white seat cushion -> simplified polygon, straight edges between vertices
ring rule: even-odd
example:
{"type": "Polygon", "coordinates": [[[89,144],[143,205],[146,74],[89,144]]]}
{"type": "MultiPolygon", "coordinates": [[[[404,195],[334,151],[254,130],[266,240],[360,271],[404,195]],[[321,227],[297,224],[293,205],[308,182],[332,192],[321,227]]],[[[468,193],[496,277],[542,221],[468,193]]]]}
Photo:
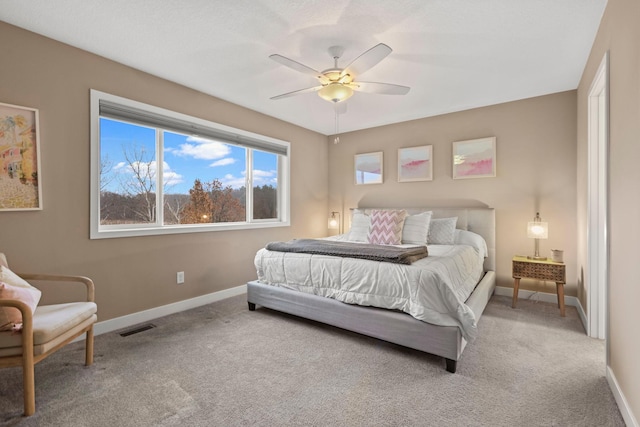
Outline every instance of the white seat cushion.
{"type": "MultiPolygon", "coordinates": [[[[39,347],[43,348],[45,352],[50,347],[49,343],[60,341],[58,338],[71,335],[69,332],[81,329],[93,323],[97,320],[97,305],[93,302],[75,302],[61,304],[38,306],[34,314],[33,319],[34,355],[43,352],[36,349],[39,347]]],[[[0,356],[17,355],[22,353],[22,344],[21,333],[2,332],[0,335],[0,356]]]]}

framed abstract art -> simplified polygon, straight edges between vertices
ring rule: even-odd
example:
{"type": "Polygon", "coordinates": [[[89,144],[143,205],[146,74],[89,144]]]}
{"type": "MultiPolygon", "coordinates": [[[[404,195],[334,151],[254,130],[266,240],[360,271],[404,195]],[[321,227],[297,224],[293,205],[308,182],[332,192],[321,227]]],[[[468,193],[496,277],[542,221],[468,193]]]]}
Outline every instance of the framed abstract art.
{"type": "Polygon", "coordinates": [[[355,184],[359,185],[364,184],[379,184],[383,182],[383,152],[372,152],[374,153],[356,154],[354,159],[355,167],[355,184]]]}
{"type": "Polygon", "coordinates": [[[431,181],[433,177],[432,144],[424,146],[412,147],[398,149],[398,182],[431,181]]]}
{"type": "Polygon", "coordinates": [[[39,132],[38,127],[38,109],[0,103],[0,210],[4,211],[17,210],[42,210],[42,203],[40,177],[39,132]]]}
{"type": "Polygon", "coordinates": [[[462,179],[492,177],[496,176],[496,137],[487,137],[478,139],[454,142],[452,148],[453,156],[453,179],[462,179]]]}

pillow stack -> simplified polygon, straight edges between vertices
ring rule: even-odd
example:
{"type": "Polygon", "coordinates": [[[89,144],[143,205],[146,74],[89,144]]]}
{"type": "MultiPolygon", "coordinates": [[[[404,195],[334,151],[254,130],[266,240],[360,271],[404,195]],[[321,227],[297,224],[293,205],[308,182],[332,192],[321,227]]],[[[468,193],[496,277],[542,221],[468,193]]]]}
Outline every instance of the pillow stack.
{"type": "Polygon", "coordinates": [[[456,231],[457,217],[432,219],[432,212],[428,211],[413,215],[409,215],[405,210],[380,209],[382,210],[371,210],[368,214],[360,210],[354,211],[351,223],[351,228],[347,236],[347,241],[377,244],[390,245],[410,244],[415,245],[440,244],[451,245],[456,243],[456,231]]]}

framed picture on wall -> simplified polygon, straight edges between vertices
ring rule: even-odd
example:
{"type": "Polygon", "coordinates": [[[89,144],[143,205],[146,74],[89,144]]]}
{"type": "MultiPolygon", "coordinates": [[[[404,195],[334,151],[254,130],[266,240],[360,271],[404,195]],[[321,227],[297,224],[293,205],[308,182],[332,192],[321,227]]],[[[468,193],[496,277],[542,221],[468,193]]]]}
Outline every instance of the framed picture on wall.
{"type": "Polygon", "coordinates": [[[496,176],[496,137],[487,137],[478,139],[453,142],[453,179],[462,179],[492,177],[496,176]]]}
{"type": "Polygon", "coordinates": [[[374,153],[356,154],[354,158],[355,168],[355,184],[359,185],[364,184],[379,184],[383,182],[383,152],[372,152],[374,153]]]}
{"type": "Polygon", "coordinates": [[[42,204],[40,178],[39,134],[38,127],[38,109],[0,103],[0,210],[4,211],[21,210],[42,210],[42,204]]]}
{"type": "Polygon", "coordinates": [[[398,149],[398,182],[430,181],[433,179],[432,172],[432,145],[412,147],[398,149]]]}

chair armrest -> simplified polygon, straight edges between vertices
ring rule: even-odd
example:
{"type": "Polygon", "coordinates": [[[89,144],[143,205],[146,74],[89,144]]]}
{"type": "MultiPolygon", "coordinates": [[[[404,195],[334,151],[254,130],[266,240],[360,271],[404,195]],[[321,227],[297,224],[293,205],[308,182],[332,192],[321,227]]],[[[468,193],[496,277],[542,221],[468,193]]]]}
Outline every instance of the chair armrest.
{"type": "Polygon", "coordinates": [[[94,283],[90,278],[82,276],[62,275],[43,274],[29,273],[15,273],[20,277],[26,280],[48,281],[67,282],[77,282],[84,283],[86,287],[87,293],[87,302],[95,302],[95,287],[94,283]]]}
{"type": "Polygon", "coordinates": [[[22,319],[22,333],[23,349],[25,350],[33,346],[33,315],[30,307],[25,303],[19,300],[11,299],[2,299],[0,302],[0,306],[12,307],[16,308],[21,311],[22,319]]]}

